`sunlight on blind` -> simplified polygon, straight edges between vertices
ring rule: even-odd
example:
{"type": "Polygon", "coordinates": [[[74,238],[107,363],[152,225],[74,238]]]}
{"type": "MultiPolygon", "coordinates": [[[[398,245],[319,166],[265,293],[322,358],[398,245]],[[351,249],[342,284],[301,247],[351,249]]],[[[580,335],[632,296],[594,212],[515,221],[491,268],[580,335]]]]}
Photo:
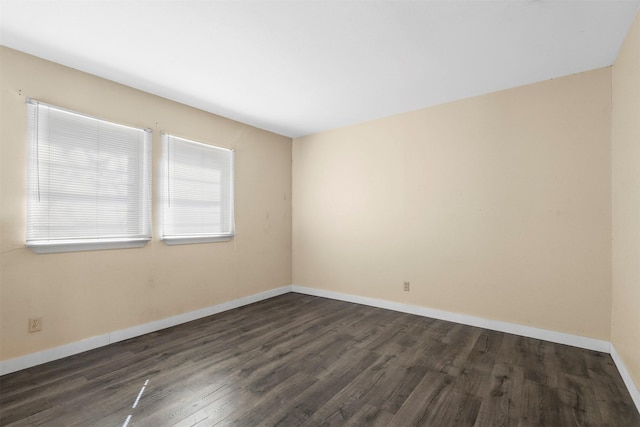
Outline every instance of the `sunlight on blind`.
{"type": "Polygon", "coordinates": [[[234,236],[233,163],[233,151],[165,134],[163,134],[163,175],[161,179],[163,193],[162,239],[169,243],[191,243],[227,240],[234,236]]]}
{"type": "Polygon", "coordinates": [[[27,241],[29,247],[48,246],[61,246],[87,243],[91,244],[113,242],[149,241],[151,237],[151,173],[150,169],[151,139],[150,131],[123,126],[64,110],[29,99],[28,106],[28,136],[29,154],[28,177],[27,241]]]}

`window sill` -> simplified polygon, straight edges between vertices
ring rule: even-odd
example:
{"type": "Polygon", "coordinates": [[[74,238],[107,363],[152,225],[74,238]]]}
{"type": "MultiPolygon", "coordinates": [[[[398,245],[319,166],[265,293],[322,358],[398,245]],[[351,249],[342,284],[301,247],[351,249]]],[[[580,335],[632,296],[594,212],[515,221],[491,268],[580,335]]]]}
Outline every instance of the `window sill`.
{"type": "Polygon", "coordinates": [[[38,254],[73,252],[100,250],[122,249],[131,248],[139,248],[145,246],[150,239],[145,237],[144,239],[126,240],[91,241],[77,242],[73,241],[55,241],[43,243],[27,243],[27,247],[34,252],[38,254]]]}
{"type": "Polygon", "coordinates": [[[229,235],[208,236],[188,237],[163,237],[162,242],[168,245],[197,244],[205,243],[224,242],[232,240],[234,236],[233,234],[229,235]]]}

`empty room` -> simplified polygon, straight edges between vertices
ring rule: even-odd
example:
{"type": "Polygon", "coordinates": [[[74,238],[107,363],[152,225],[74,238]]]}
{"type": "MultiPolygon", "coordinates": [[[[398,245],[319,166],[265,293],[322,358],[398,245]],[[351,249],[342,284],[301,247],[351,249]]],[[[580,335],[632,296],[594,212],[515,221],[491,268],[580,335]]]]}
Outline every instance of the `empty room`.
{"type": "Polygon", "coordinates": [[[585,426],[640,427],[640,0],[245,1],[159,0],[0,0],[0,426],[585,426]]]}

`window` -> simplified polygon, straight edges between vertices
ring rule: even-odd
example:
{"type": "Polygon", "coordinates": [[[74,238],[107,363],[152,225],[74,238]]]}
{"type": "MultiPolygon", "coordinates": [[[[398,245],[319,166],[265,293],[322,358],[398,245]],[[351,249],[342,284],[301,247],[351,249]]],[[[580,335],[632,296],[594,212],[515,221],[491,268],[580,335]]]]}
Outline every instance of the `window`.
{"type": "Polygon", "coordinates": [[[234,235],[233,151],[164,134],[163,139],[163,175],[161,179],[163,188],[162,215],[162,240],[168,244],[199,243],[231,240],[234,235]]]}
{"type": "Polygon", "coordinates": [[[28,147],[29,153],[27,209],[27,246],[39,253],[131,247],[142,247],[151,237],[151,190],[150,186],[151,142],[151,131],[123,126],[61,109],[28,99],[28,147]]]}

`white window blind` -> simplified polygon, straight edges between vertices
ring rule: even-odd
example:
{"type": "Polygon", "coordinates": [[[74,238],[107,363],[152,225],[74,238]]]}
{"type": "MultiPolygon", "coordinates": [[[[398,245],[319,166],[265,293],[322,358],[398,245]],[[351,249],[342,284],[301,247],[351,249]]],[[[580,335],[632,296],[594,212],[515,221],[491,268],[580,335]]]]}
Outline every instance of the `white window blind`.
{"type": "Polygon", "coordinates": [[[29,149],[26,245],[37,252],[57,252],[143,246],[151,237],[151,131],[119,125],[61,109],[28,99],[28,145],[29,149]]]}
{"type": "Polygon", "coordinates": [[[163,175],[161,179],[163,190],[162,240],[169,244],[198,243],[230,240],[234,235],[234,214],[233,151],[169,135],[163,133],[163,175]]]}

